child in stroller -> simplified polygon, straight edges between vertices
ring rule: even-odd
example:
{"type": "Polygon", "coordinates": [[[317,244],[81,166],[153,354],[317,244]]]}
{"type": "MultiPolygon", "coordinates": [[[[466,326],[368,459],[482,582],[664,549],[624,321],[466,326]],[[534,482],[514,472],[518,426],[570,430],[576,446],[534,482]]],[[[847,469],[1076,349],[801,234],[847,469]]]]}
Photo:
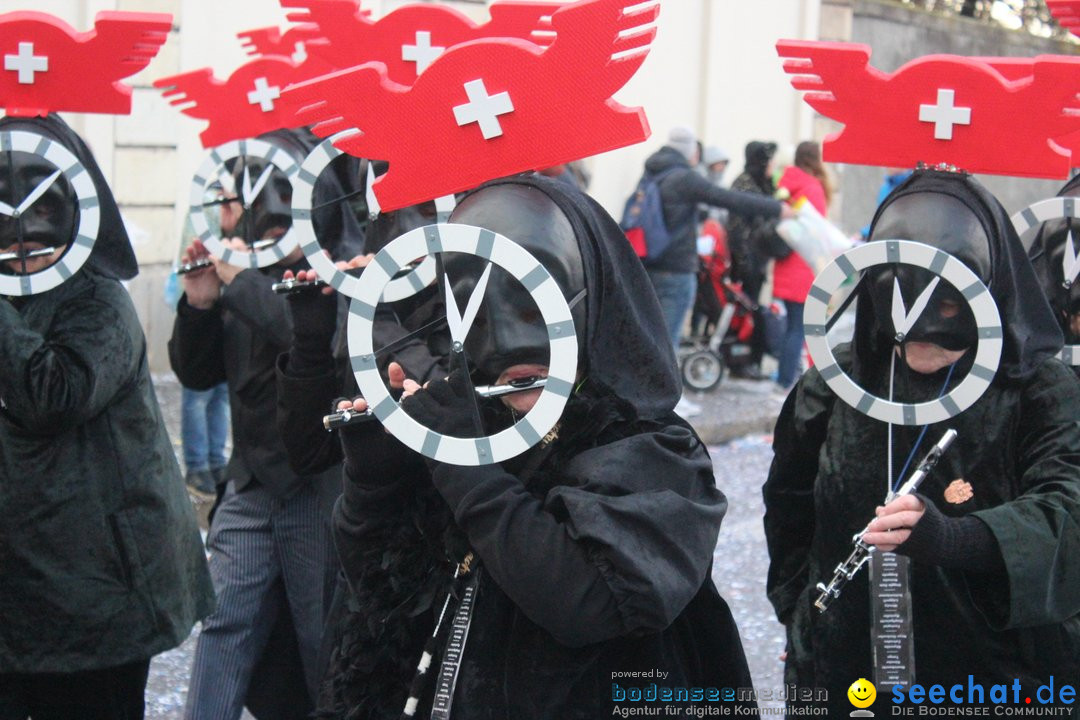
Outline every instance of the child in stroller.
{"type": "Polygon", "coordinates": [[[697,292],[691,320],[690,333],[681,343],[679,357],[684,384],[695,391],[706,391],[715,388],[723,378],[726,369],[738,369],[747,365],[751,358],[750,342],[754,332],[754,315],[757,305],[742,289],[741,283],[733,281],[730,276],[731,260],[726,231],[719,221],[710,217],[704,222],[699,239],[699,266],[697,292]]]}

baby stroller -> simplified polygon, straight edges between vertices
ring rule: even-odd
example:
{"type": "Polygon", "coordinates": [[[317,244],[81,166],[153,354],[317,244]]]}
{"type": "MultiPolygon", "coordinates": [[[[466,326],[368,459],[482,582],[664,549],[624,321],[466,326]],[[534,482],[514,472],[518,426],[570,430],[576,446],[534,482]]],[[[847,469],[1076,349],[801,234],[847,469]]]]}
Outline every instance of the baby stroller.
{"type": "Polygon", "coordinates": [[[683,381],[686,386],[697,391],[711,390],[720,383],[727,369],[738,369],[747,365],[751,358],[751,338],[754,332],[754,312],[757,304],[742,290],[741,283],[733,281],[730,276],[731,258],[725,229],[715,220],[709,219],[704,224],[699,242],[699,261],[698,284],[692,316],[690,335],[680,343],[679,359],[683,381]]]}

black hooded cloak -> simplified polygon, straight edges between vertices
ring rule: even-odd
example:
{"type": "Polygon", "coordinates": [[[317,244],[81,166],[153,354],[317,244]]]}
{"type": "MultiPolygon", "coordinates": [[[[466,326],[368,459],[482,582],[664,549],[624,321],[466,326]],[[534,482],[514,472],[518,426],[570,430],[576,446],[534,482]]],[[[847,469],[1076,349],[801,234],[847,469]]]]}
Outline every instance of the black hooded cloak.
{"type": "Polygon", "coordinates": [[[100,204],[100,221],[98,234],[91,254],[83,266],[104,277],[120,280],[130,280],[138,274],[137,261],[115,199],[102,173],[85,141],[68,126],[58,115],[52,114],[40,118],[3,117],[0,121],[0,131],[12,132],[21,130],[36,133],[59,143],[73,153],[86,169],[93,181],[100,204]]]}
{"type": "MultiPolygon", "coordinates": [[[[292,324],[285,297],[272,292],[272,286],[286,270],[308,269],[307,260],[302,258],[296,265],[245,269],[236,276],[214,307],[206,310],[192,309],[184,295],[179,304],[169,347],[171,367],[186,388],[207,389],[227,380],[229,384],[230,411],[234,448],[226,473],[240,491],[256,481],[277,498],[288,499],[299,487],[315,486],[327,516],[340,490],[337,473],[322,468],[308,472],[295,472],[290,466],[286,445],[288,438],[280,433],[274,421],[277,409],[276,360],[288,348],[292,337],[292,324]]],[[[245,704],[261,720],[302,716],[313,704],[304,679],[289,612],[279,613],[272,635],[254,671],[245,704]]],[[[351,257],[362,249],[365,236],[348,202],[335,202],[355,191],[351,172],[323,172],[315,186],[313,223],[323,245],[335,259],[351,257]]],[[[320,142],[307,128],[276,130],[258,138],[286,150],[298,164],[320,142]]]]}
{"type": "Polygon", "coordinates": [[[52,138],[77,155],[94,181],[101,206],[101,224],[92,255],[77,273],[50,291],[0,302],[0,595],[0,678],[6,673],[66,673],[108,668],[145,660],[184,641],[196,621],[211,612],[214,598],[197,524],[156,399],[147,363],[145,338],[131,299],[118,280],[135,276],[136,264],[113,197],[86,145],[57,117],[0,120],[0,131],[25,130],[52,138]]]}
{"type": "MultiPolygon", "coordinates": [[[[491,182],[477,193],[508,185],[541,191],[562,210],[574,228],[585,270],[584,380],[568,403],[555,433],[520,457],[488,467],[428,466],[378,427],[364,438],[368,451],[362,464],[346,462],[347,488],[335,512],[336,543],[354,595],[326,685],[323,706],[327,717],[398,718],[406,699],[409,682],[455,564],[470,547],[481,562],[480,584],[452,712],[454,719],[501,718],[517,720],[609,717],[620,704],[612,698],[628,688],[751,688],[738,630],[710,578],[712,552],[727,502],[714,483],[710,458],[692,429],[671,412],[680,394],[676,368],[649,282],[615,222],[591,199],[538,175],[491,182]]],[[[420,717],[431,704],[431,687],[421,697],[420,717]]]]}
{"type": "MultiPolygon", "coordinates": [[[[1064,287],[1063,259],[1066,241],[1071,231],[1073,237],[1079,234],[1080,228],[1074,220],[1061,218],[1044,223],[1033,240],[1029,250],[1029,256],[1041,286],[1061,327],[1067,345],[1080,345],[1080,335],[1072,331],[1069,320],[1070,316],[1080,313],[1080,281],[1069,287],[1064,287]]],[[[1080,175],[1070,180],[1058,193],[1059,197],[1080,197],[1080,175]]],[[[1080,365],[1073,365],[1074,372],[1080,375],[1080,365]]]]}
{"type": "MultiPolygon", "coordinates": [[[[975,517],[989,528],[1000,552],[996,571],[978,572],[913,561],[911,572],[916,682],[924,686],[974,683],[1011,685],[1017,678],[1031,697],[1040,684],[1080,676],[1080,564],[1075,561],[1080,536],[1080,383],[1055,356],[1062,340],[1006,212],[992,196],[969,176],[919,171],[887,199],[874,221],[897,199],[918,193],[943,193],[960,201],[977,217],[990,241],[991,275],[987,284],[1000,311],[1005,333],[1001,364],[991,385],[975,404],[951,420],[930,426],[917,459],[951,427],[959,437],[920,488],[920,495],[948,518],[975,517]],[[945,490],[958,478],[971,484],[973,497],[959,503],[945,500],[945,490]]],[[[768,595],[788,633],[787,682],[828,689],[830,710],[848,714],[847,688],[858,678],[872,678],[868,573],[858,574],[823,615],[812,607],[817,582],[828,582],[835,566],[851,552],[851,537],[865,526],[885,497],[887,426],[838,401],[816,370],[810,370],[787,399],[776,426],[773,464],[764,488],[766,507],[765,527],[770,553],[768,595]]],[[[861,284],[854,344],[837,350],[838,361],[867,391],[887,397],[890,343],[886,329],[876,326],[865,283],[861,284]]],[[[941,394],[948,372],[926,375],[898,370],[897,385],[915,401],[929,400],[941,394]]],[[[894,454],[898,468],[916,443],[921,428],[895,426],[894,454]]],[[[947,387],[954,388],[967,370],[962,359],[947,387]]],[[[878,710],[891,700],[890,688],[878,688],[878,710]]]]}

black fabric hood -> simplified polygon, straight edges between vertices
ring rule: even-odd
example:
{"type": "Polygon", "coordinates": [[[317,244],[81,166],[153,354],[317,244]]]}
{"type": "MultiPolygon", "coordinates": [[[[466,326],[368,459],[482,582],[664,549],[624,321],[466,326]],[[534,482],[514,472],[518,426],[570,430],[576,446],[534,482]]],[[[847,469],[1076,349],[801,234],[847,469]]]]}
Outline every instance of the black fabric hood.
{"type": "MultiPolygon", "coordinates": [[[[1080,339],[1070,331],[1066,317],[1080,311],[1080,282],[1073,283],[1071,287],[1065,287],[1063,262],[1066,240],[1071,230],[1074,237],[1080,235],[1080,223],[1072,219],[1059,218],[1045,222],[1037,232],[1029,249],[1029,256],[1041,286],[1063,330],[1068,344],[1076,344],[1080,339]]],[[[1058,197],[1080,197],[1080,174],[1072,179],[1057,193],[1058,197]]]]}
{"type": "Polygon", "coordinates": [[[115,199],[94,157],[86,143],[58,115],[50,114],[44,117],[28,118],[7,117],[0,119],[0,131],[24,131],[36,133],[61,144],[75,155],[84,166],[92,179],[100,204],[100,221],[98,233],[92,252],[83,267],[91,269],[104,276],[120,280],[130,280],[138,274],[137,260],[115,199]]]}
{"type": "Polygon", "coordinates": [[[690,169],[689,161],[679,151],[667,146],[664,146],[651,155],[645,162],[645,170],[651,175],[655,175],[676,168],[683,168],[690,169]]]}
{"type": "Polygon", "coordinates": [[[542,191],[560,208],[573,226],[584,265],[586,286],[585,375],[591,393],[603,395],[613,395],[632,405],[640,418],[657,418],[670,412],[679,399],[681,388],[673,350],[668,342],[658,301],[641,264],[616,222],[591,198],[560,182],[538,175],[524,175],[493,181],[476,190],[504,184],[522,185],[542,191]]]}
{"type": "MultiPolygon", "coordinates": [[[[362,253],[364,246],[364,232],[360,222],[347,199],[338,200],[359,192],[360,188],[359,165],[353,157],[346,156],[330,165],[318,178],[312,195],[313,213],[312,220],[319,243],[336,260],[346,260],[362,253]]],[[[307,128],[276,130],[258,137],[286,151],[299,164],[321,141],[307,128]]]]}
{"type": "MultiPolygon", "coordinates": [[[[995,197],[968,174],[921,169],[893,191],[877,210],[871,228],[871,241],[907,238],[874,238],[874,231],[883,212],[900,198],[919,193],[939,193],[956,199],[974,214],[983,228],[990,244],[990,278],[984,278],[1000,313],[1004,331],[1004,343],[998,376],[1013,380],[1023,380],[1029,377],[1042,362],[1060,351],[1063,341],[1061,332],[1044,297],[1035,274],[1008,214],[995,197]]],[[[887,362],[891,346],[888,330],[877,327],[866,283],[861,283],[854,338],[855,368],[868,368],[872,372],[879,370],[881,362],[887,362]]]]}
{"type": "Polygon", "coordinates": [[[767,173],[767,167],[777,150],[777,145],[770,142],[752,141],[746,145],[744,152],[745,162],[744,173],[750,176],[765,193],[771,195],[775,189],[772,179],[767,173]]]}

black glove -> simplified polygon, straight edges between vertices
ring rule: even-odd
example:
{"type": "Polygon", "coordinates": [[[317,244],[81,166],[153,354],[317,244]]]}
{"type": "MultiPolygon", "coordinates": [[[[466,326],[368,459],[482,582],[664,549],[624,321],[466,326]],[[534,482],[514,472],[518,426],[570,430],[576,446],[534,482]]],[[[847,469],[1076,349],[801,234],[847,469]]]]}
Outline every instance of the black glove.
{"type": "Polygon", "coordinates": [[[423,468],[421,456],[407,447],[387,431],[375,416],[343,426],[339,431],[346,473],[352,482],[364,488],[372,488],[393,483],[405,478],[415,477],[417,470],[423,468]]]}
{"type": "Polygon", "coordinates": [[[476,411],[476,398],[466,375],[460,368],[450,373],[446,380],[432,380],[427,387],[402,400],[402,407],[411,417],[431,430],[440,434],[458,437],[478,437],[483,433],[477,431],[474,415],[476,411]]]}
{"type": "Polygon", "coordinates": [[[338,295],[334,293],[329,295],[321,293],[321,288],[315,287],[288,295],[288,301],[293,327],[293,339],[289,354],[288,373],[298,377],[309,377],[333,371],[333,341],[337,326],[338,295]]]}
{"type": "Polygon", "coordinates": [[[907,556],[915,560],[947,568],[983,573],[994,572],[1004,568],[1004,561],[996,540],[988,526],[976,517],[968,516],[954,518],[946,516],[927,498],[919,495],[925,506],[925,513],[914,526],[908,539],[897,547],[896,552],[907,556]]]}

